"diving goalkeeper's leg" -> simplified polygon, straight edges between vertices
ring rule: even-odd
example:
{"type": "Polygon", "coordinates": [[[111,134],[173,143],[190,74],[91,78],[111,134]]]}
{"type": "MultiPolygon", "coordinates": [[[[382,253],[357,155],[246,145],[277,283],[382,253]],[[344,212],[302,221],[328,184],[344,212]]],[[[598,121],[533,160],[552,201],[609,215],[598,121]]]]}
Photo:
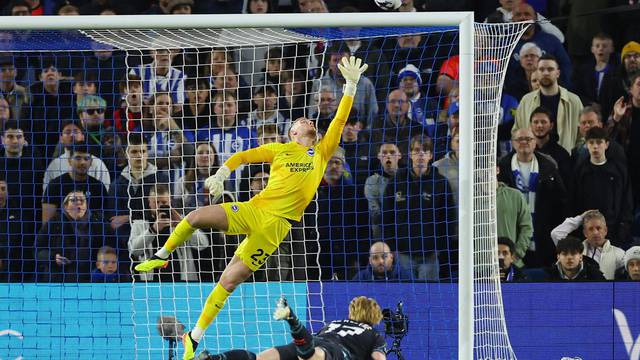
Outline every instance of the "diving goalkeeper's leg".
{"type": "Polygon", "coordinates": [[[196,229],[207,228],[211,228],[223,231],[228,230],[228,223],[227,216],[223,208],[217,205],[211,205],[205,207],[199,208],[191,212],[178,223],[162,248],[155,253],[151,258],[135,266],[135,270],[141,272],[148,272],[157,268],[166,267],[168,263],[167,259],[173,251],[191,237],[193,233],[196,229]]]}
{"type": "Polygon", "coordinates": [[[183,360],[189,360],[194,358],[196,349],[205,331],[223,307],[227,299],[237,286],[245,281],[254,272],[235,254],[231,261],[224,271],[215,287],[206,300],[205,305],[195,327],[188,333],[184,334],[183,339],[184,351],[183,360]]]}
{"type": "Polygon", "coordinates": [[[296,347],[298,357],[302,359],[311,359],[315,353],[315,346],[313,337],[306,328],[299,320],[292,310],[288,305],[287,300],[283,297],[278,299],[274,313],[274,319],[287,321],[290,327],[291,334],[294,340],[296,347]]]}

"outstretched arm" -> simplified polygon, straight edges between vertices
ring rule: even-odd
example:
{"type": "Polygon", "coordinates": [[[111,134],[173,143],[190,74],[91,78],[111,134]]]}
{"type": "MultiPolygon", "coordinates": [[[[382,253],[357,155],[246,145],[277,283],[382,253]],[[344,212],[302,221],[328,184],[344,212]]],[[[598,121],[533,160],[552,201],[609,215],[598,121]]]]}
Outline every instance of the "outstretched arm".
{"type": "Polygon", "coordinates": [[[363,64],[361,59],[352,56],[348,59],[344,57],[341,64],[338,64],[339,69],[346,81],[343,92],[343,96],[340,102],[336,115],[329,126],[326,134],[318,145],[319,150],[327,159],[331,156],[339,144],[343,129],[352,107],[357,88],[357,84],[362,74],[368,69],[368,64],[363,64]]]}
{"type": "Polygon", "coordinates": [[[221,196],[224,189],[224,181],[230,176],[231,172],[243,164],[269,162],[273,160],[275,153],[269,145],[264,145],[259,147],[240,152],[233,155],[220,167],[216,173],[205,180],[205,187],[208,188],[210,193],[214,198],[212,202],[213,204],[221,196]]]}

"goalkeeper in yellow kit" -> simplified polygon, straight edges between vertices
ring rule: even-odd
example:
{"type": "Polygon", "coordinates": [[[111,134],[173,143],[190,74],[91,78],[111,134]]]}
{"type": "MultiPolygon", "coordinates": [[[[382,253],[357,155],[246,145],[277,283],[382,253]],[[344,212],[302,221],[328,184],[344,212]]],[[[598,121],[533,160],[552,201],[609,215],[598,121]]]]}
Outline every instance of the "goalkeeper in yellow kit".
{"type": "Polygon", "coordinates": [[[289,131],[290,143],[272,143],[235,154],[227,160],[217,173],[205,180],[205,185],[214,197],[220,196],[224,187],[224,182],[235,169],[242,164],[271,162],[269,181],[266,188],[247,202],[237,202],[206,206],[190,212],[176,227],[164,245],[154,256],[135,267],[138,272],[148,272],[167,265],[169,255],[192,235],[196,229],[209,228],[221,230],[228,234],[246,234],[247,236],[238,247],[231,261],[224,271],[215,287],[208,297],[195,327],[183,337],[184,352],[183,360],[194,359],[196,348],[206,329],[217,315],[230,294],[255,271],[259,268],[278,247],[291,228],[289,220],[300,221],[304,211],[314,196],[323,176],[327,164],[339,143],[343,128],[349,115],[360,76],[368,67],[353,56],[348,59],[344,57],[338,67],[345,80],[344,93],[335,116],[322,140],[317,141],[317,132],[312,120],[300,118],[293,123],[289,131]]]}

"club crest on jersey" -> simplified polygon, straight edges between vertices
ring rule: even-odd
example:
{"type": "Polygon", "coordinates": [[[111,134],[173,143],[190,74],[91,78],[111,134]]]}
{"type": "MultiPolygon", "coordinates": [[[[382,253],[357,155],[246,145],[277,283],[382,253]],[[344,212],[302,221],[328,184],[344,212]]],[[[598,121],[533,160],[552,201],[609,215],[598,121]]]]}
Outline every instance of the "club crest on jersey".
{"type": "Polygon", "coordinates": [[[238,212],[239,210],[239,209],[238,205],[234,204],[230,207],[233,212],[238,212]]]}
{"type": "Polygon", "coordinates": [[[307,155],[310,155],[308,156],[313,157],[315,153],[314,148],[310,148],[306,151],[307,155]]]}

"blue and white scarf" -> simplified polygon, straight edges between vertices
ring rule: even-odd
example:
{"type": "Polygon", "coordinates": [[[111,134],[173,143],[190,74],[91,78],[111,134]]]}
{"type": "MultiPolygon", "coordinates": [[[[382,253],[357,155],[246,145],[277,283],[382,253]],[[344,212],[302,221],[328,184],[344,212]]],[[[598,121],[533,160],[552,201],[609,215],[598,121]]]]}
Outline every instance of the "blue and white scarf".
{"type": "Polygon", "coordinates": [[[535,206],[536,192],[538,183],[539,171],[539,166],[536,158],[534,155],[532,162],[528,182],[526,185],[517,160],[517,154],[513,154],[511,162],[511,167],[516,187],[524,196],[529,206],[530,212],[533,218],[535,211],[535,206]]]}

